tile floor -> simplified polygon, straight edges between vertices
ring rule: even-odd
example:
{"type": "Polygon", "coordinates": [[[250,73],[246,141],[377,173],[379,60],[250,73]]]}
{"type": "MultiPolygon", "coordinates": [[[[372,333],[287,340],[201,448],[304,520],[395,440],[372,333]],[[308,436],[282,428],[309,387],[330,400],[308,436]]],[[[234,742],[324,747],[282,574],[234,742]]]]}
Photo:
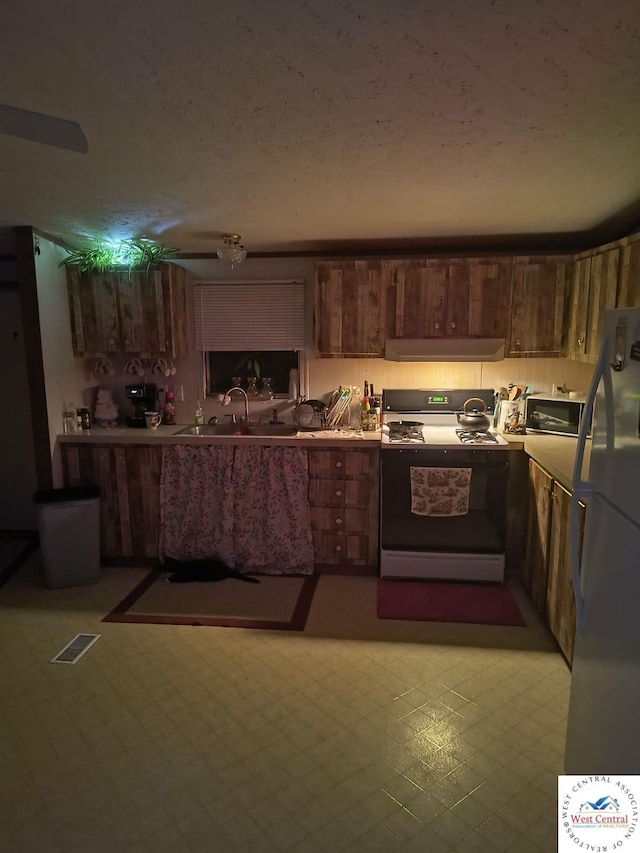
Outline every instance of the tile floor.
{"type": "Polygon", "coordinates": [[[561,772],[569,672],[546,630],[536,619],[526,599],[518,596],[530,627],[519,628],[378,621],[375,616],[375,578],[322,576],[304,634],[221,628],[116,624],[99,621],[146,572],[141,569],[104,569],[99,584],[65,590],[43,589],[37,553],[0,592],[0,850],[15,853],[138,853],[316,851],[404,851],[474,853],[555,851],[556,775],[561,772]],[[75,666],[53,665],[47,662],[79,631],[103,635],[75,666]]]}

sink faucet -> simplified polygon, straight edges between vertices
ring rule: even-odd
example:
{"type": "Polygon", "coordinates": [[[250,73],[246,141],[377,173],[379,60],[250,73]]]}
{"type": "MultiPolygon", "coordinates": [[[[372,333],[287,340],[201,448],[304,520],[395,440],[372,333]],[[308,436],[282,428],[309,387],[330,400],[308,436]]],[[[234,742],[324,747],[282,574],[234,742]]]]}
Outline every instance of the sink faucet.
{"type": "Polygon", "coordinates": [[[230,396],[232,392],[237,391],[243,395],[244,399],[245,415],[244,420],[245,424],[249,422],[249,406],[248,397],[244,389],[239,386],[234,386],[225,393],[224,398],[224,404],[227,405],[230,401],[230,396]]]}

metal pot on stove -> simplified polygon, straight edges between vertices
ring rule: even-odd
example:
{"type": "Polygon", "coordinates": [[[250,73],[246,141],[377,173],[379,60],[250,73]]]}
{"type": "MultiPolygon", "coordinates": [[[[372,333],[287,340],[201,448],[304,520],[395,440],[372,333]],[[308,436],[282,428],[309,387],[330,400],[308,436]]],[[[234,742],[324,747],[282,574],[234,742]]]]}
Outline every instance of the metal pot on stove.
{"type": "Polygon", "coordinates": [[[486,414],[487,410],[485,402],[480,398],[469,398],[463,405],[461,411],[456,411],[456,417],[459,424],[465,428],[471,430],[484,430],[490,428],[490,421],[486,414]],[[480,410],[476,405],[468,408],[469,404],[478,403],[483,407],[480,410]]]}

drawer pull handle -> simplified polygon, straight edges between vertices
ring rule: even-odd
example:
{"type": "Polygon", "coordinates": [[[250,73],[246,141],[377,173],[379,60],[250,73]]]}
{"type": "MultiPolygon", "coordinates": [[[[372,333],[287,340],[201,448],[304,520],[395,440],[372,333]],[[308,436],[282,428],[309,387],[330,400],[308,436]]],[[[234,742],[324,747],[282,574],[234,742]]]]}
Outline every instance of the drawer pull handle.
{"type": "Polygon", "coordinates": [[[339,461],[335,463],[335,467],[338,468],[342,467],[343,462],[339,461]]]}
{"type": "Polygon", "coordinates": [[[339,552],[342,550],[342,546],[341,545],[337,545],[335,549],[338,553],[339,552]]]}
{"type": "Polygon", "coordinates": [[[336,524],[338,525],[342,524],[342,519],[340,518],[336,518],[336,524]]]}
{"type": "Polygon", "coordinates": [[[335,494],[337,495],[335,496],[340,496],[342,495],[342,491],[340,490],[336,490],[335,494]]]}

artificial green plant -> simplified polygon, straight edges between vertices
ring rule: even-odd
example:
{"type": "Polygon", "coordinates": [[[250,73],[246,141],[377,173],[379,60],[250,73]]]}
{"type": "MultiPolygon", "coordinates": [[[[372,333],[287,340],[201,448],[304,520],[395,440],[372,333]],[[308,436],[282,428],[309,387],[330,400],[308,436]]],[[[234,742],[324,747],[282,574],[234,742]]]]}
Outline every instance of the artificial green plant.
{"type": "Polygon", "coordinates": [[[81,272],[102,272],[124,266],[130,270],[136,267],[144,267],[148,271],[152,265],[162,263],[175,256],[179,249],[169,247],[163,244],[143,239],[132,239],[113,243],[102,241],[95,241],[93,245],[82,249],[66,249],[68,255],[60,262],[60,266],[67,265],[77,266],[81,272]]]}

